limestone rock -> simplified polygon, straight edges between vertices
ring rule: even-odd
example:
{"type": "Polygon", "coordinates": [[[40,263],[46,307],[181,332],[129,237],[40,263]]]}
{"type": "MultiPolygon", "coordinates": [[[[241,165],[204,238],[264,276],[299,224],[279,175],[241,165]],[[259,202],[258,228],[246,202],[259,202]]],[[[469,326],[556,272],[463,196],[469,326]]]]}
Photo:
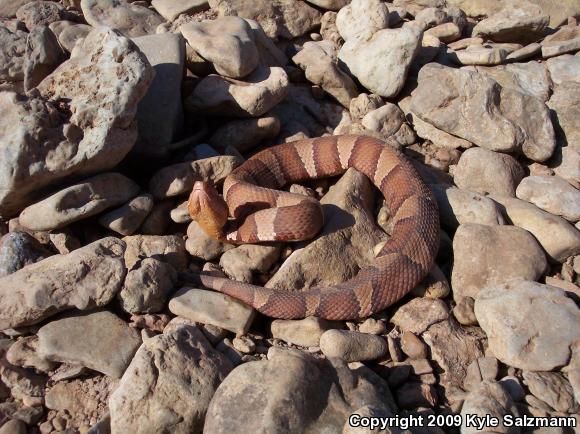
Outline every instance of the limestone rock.
{"type": "Polygon", "coordinates": [[[155,76],[143,98],[139,103],[137,111],[137,117],[139,133],[135,146],[131,152],[131,156],[136,159],[143,158],[158,158],[167,156],[170,152],[169,146],[179,134],[183,123],[183,113],[181,97],[182,78],[184,74],[185,50],[185,43],[182,37],[175,34],[168,33],[164,34],[141,36],[132,40],[146,57],[155,72],[155,76]]]}
{"type": "Polygon", "coordinates": [[[30,31],[27,40],[26,59],[24,67],[24,88],[28,91],[36,86],[46,77],[55,70],[58,65],[65,59],[62,50],[56,37],[51,30],[43,26],[30,31]]]}
{"type": "Polygon", "coordinates": [[[173,21],[181,14],[193,14],[205,10],[209,8],[208,0],[153,0],[151,3],[159,14],[169,21],[173,21]]]}
{"type": "Polygon", "coordinates": [[[217,73],[223,76],[234,78],[239,78],[249,75],[259,64],[259,53],[254,40],[254,34],[249,24],[243,18],[232,16],[224,16],[212,21],[198,23],[190,22],[180,27],[181,32],[194,51],[205,60],[212,63],[217,73]]]}
{"type": "Polygon", "coordinates": [[[378,31],[389,27],[389,11],[386,4],[378,0],[353,0],[339,11],[336,18],[336,25],[340,34],[345,41],[356,38],[367,39],[378,31]]]}
{"type": "Polygon", "coordinates": [[[216,389],[228,374],[232,368],[226,357],[213,349],[200,330],[193,326],[180,325],[165,333],[146,340],[136,353],[114,393],[110,397],[109,404],[111,419],[111,432],[147,433],[169,431],[177,434],[194,433],[201,433],[203,429],[205,414],[216,389]]]}
{"type": "Polygon", "coordinates": [[[257,0],[250,2],[243,0],[209,0],[210,8],[217,11],[219,16],[225,16],[236,15],[240,17],[257,21],[264,30],[268,37],[275,39],[279,38],[290,39],[303,35],[315,27],[320,24],[322,14],[316,9],[301,1],[289,0],[257,0]]]}
{"type": "Polygon", "coordinates": [[[74,24],[66,27],[57,35],[59,43],[66,51],[71,52],[78,41],[85,38],[89,34],[93,27],[83,24],[74,24]]]}
{"type": "Polygon", "coordinates": [[[28,325],[35,324],[61,311],[72,309],[87,310],[108,304],[121,288],[126,272],[123,260],[125,242],[109,236],[65,255],[55,255],[34,264],[29,265],[21,270],[0,279],[0,295],[2,302],[0,309],[0,330],[28,325]]]}
{"type": "Polygon", "coordinates": [[[347,362],[351,362],[378,359],[388,354],[387,341],[382,337],[374,335],[352,331],[331,329],[325,332],[320,338],[320,346],[321,350],[326,357],[343,359],[347,362]]]}
{"type": "Polygon", "coordinates": [[[195,258],[201,259],[207,261],[211,261],[230,249],[234,248],[233,245],[221,242],[206,234],[196,221],[192,221],[189,225],[187,231],[187,237],[185,247],[189,254],[195,258]]]}
{"type": "Polygon", "coordinates": [[[561,178],[566,180],[573,186],[578,189],[580,189],[580,151],[569,146],[562,148],[558,152],[556,160],[558,164],[554,169],[555,174],[561,178]]]}
{"type": "Polygon", "coordinates": [[[261,116],[285,98],[287,94],[289,82],[286,72],[281,67],[259,68],[241,81],[226,78],[216,75],[210,75],[202,79],[185,101],[186,108],[197,113],[205,113],[224,116],[247,117],[261,116]]]}
{"type": "Polygon", "coordinates": [[[169,303],[169,310],[174,314],[202,324],[209,324],[214,325],[241,335],[247,332],[255,316],[255,311],[250,307],[226,295],[217,292],[192,288],[182,288],[172,297],[169,303]]]}
{"type": "Polygon", "coordinates": [[[53,22],[68,18],[64,7],[59,3],[51,1],[32,1],[26,3],[17,10],[16,14],[16,18],[20,21],[24,22],[28,30],[32,31],[39,27],[48,25],[53,22]]]}
{"type": "Polygon", "coordinates": [[[19,217],[20,223],[31,230],[48,230],[61,228],[71,223],[97,214],[108,208],[119,205],[135,196],[139,190],[139,186],[127,177],[118,173],[104,173],[88,179],[81,183],[70,186],[40,201],[29,206],[22,211],[19,217]]]}
{"type": "Polygon", "coordinates": [[[247,283],[253,282],[253,273],[267,273],[280,256],[281,248],[277,245],[262,245],[244,244],[228,250],[221,256],[219,264],[226,274],[235,280],[247,283]]]}
{"type": "Polygon", "coordinates": [[[279,319],[272,321],[271,327],[271,331],[273,338],[280,339],[291,344],[307,347],[319,346],[321,337],[327,330],[331,328],[332,323],[316,317],[309,317],[299,320],[283,320],[279,319]]]}
{"type": "Polygon", "coordinates": [[[137,231],[153,207],[153,197],[149,194],[142,194],[137,196],[119,208],[113,210],[103,215],[99,218],[99,223],[104,226],[122,235],[130,235],[137,231]]]}
{"type": "Polygon", "coordinates": [[[510,5],[502,9],[496,13],[481,21],[473,28],[473,36],[483,36],[498,42],[510,42],[531,43],[542,37],[546,31],[550,20],[550,16],[544,13],[540,7],[528,3],[525,7],[518,5],[514,6],[510,5]]]}
{"type": "Polygon", "coordinates": [[[208,143],[215,148],[224,150],[230,146],[242,152],[250,149],[266,139],[272,139],[276,137],[280,131],[280,122],[278,118],[271,116],[267,116],[255,119],[248,119],[234,120],[218,127],[209,139],[208,143]]]}
{"type": "Polygon", "coordinates": [[[141,339],[138,332],[114,314],[105,310],[100,310],[95,312],[65,315],[41,327],[38,333],[38,351],[41,356],[49,360],[85,366],[115,378],[120,378],[130,362],[136,350],[141,344],[141,339]]]}
{"type": "Polygon", "coordinates": [[[513,198],[499,197],[494,196],[493,199],[501,204],[507,216],[513,224],[526,230],[533,234],[543,248],[553,260],[560,262],[564,262],[568,257],[580,254],[580,232],[564,219],[544,211],[532,204],[524,201],[513,198]]]}
{"type": "Polygon", "coordinates": [[[0,105],[3,115],[0,119],[0,149],[7,157],[0,160],[0,215],[11,216],[33,201],[48,186],[72,174],[76,176],[106,170],[118,164],[130,150],[136,139],[137,129],[134,117],[137,104],[144,94],[152,78],[152,69],[142,53],[128,40],[112,30],[100,28],[93,31],[74,49],[69,60],[63,63],[37,86],[40,95],[19,96],[10,92],[0,92],[0,105]],[[60,109],[71,114],[62,117],[56,107],[64,104],[60,109]],[[45,144],[36,152],[38,142],[45,144]],[[9,153],[4,152],[5,146],[9,153]]]}
{"type": "Polygon", "coordinates": [[[349,415],[359,408],[363,402],[390,414],[396,409],[385,381],[364,366],[354,370],[349,370],[345,363],[335,359],[327,360],[317,360],[313,357],[302,352],[272,348],[269,353],[268,360],[245,363],[235,369],[218,388],[208,410],[204,431],[213,433],[240,432],[256,432],[262,430],[269,432],[278,432],[282,431],[312,433],[320,432],[324,430],[341,431],[349,415]],[[247,414],[252,414],[256,416],[248,419],[247,414]]]}
{"type": "Polygon", "coordinates": [[[22,82],[24,79],[24,68],[26,48],[27,33],[20,30],[12,31],[4,26],[0,26],[0,80],[10,82],[22,82]]]}
{"type": "Polygon", "coordinates": [[[563,83],[555,88],[553,94],[547,104],[554,113],[553,119],[557,134],[560,141],[580,151],[580,131],[577,120],[580,115],[580,83],[572,82],[567,81],[563,83]]]}
{"type": "Polygon", "coordinates": [[[306,42],[303,47],[304,48],[291,59],[305,71],[306,78],[311,82],[319,86],[332,96],[345,107],[349,107],[351,99],[358,95],[358,90],[356,85],[352,79],[347,73],[343,71],[338,63],[337,53],[337,49],[333,42],[324,40],[319,42],[306,42]]]}
{"type": "Polygon", "coordinates": [[[39,354],[38,347],[38,337],[34,335],[32,336],[26,336],[19,339],[12,345],[10,347],[6,353],[6,360],[13,365],[25,368],[33,368],[41,372],[46,373],[53,370],[57,367],[57,363],[51,361],[39,354]]]}
{"type": "Polygon", "coordinates": [[[398,308],[390,320],[404,332],[408,331],[416,334],[420,334],[435,324],[449,319],[449,312],[447,307],[443,301],[438,299],[422,298],[414,298],[404,305],[398,308]]]}
{"type": "Polygon", "coordinates": [[[552,154],[555,148],[555,137],[547,106],[536,98],[501,86],[494,81],[482,75],[470,71],[454,69],[431,63],[420,70],[419,77],[419,84],[412,97],[411,110],[425,121],[451,134],[458,136],[490,150],[507,152],[518,151],[535,161],[541,162],[547,160],[552,154]],[[433,83],[441,84],[433,88],[433,83]]]}
{"type": "Polygon", "coordinates": [[[569,382],[564,378],[562,374],[554,372],[539,372],[523,371],[524,382],[532,394],[546,403],[555,410],[560,412],[571,413],[577,411],[577,405],[574,401],[573,389],[569,382]]]}
{"type": "Polygon", "coordinates": [[[564,180],[556,176],[530,176],[523,179],[521,183],[517,186],[516,194],[518,198],[526,201],[531,202],[540,208],[552,214],[558,215],[572,222],[577,222],[580,218],[580,191],[572,186],[564,180]]]}
{"type": "Polygon", "coordinates": [[[451,279],[454,299],[458,300],[467,296],[476,298],[480,290],[491,284],[500,284],[511,279],[538,280],[548,269],[548,264],[544,253],[536,239],[528,232],[518,227],[497,225],[493,226],[474,224],[465,224],[459,226],[453,240],[454,264],[451,279]]]}
{"type": "Polygon", "coordinates": [[[118,30],[128,37],[135,37],[150,34],[154,34],[158,25],[163,23],[164,19],[154,11],[146,7],[121,0],[81,0],[80,5],[86,22],[94,27],[106,26],[118,30]]]}
{"type": "Polygon", "coordinates": [[[223,181],[231,172],[236,167],[241,163],[241,159],[233,156],[221,156],[217,157],[213,157],[181,163],[165,167],[156,172],[151,178],[149,184],[149,189],[156,198],[161,199],[190,193],[195,182],[200,180],[217,184],[223,181]]]}
{"type": "Polygon", "coordinates": [[[172,265],[178,271],[182,271],[187,267],[188,263],[187,254],[182,237],[175,235],[158,236],[152,235],[135,235],[122,238],[127,246],[124,257],[127,269],[131,270],[139,261],[145,258],[154,258],[172,265]]]}
{"type": "Polygon", "coordinates": [[[119,292],[118,297],[124,310],[132,314],[161,312],[164,308],[166,304],[168,296],[172,293],[177,283],[177,273],[171,264],[152,258],[145,258],[140,262],[138,266],[127,273],[123,289],[119,292]]]}
{"type": "Polygon", "coordinates": [[[403,87],[410,65],[420,46],[421,33],[416,27],[404,27],[399,29],[385,29],[377,31],[370,39],[353,38],[347,41],[339,51],[338,57],[348,68],[351,74],[357,78],[363,86],[374,93],[387,98],[396,96],[403,87]]]}
{"type": "Polygon", "coordinates": [[[454,171],[454,180],[457,186],[463,189],[470,190],[483,194],[487,193],[501,195],[510,197],[514,197],[516,193],[516,188],[524,176],[524,170],[514,158],[509,155],[490,151],[484,148],[474,148],[469,149],[462,154],[458,163],[454,171]]]}
{"type": "Polygon", "coordinates": [[[517,368],[538,371],[547,371],[569,364],[572,349],[580,343],[580,311],[572,299],[568,298],[562,290],[535,282],[513,281],[507,283],[491,285],[480,291],[475,303],[475,313],[479,323],[488,336],[490,351],[503,363],[517,368]]]}

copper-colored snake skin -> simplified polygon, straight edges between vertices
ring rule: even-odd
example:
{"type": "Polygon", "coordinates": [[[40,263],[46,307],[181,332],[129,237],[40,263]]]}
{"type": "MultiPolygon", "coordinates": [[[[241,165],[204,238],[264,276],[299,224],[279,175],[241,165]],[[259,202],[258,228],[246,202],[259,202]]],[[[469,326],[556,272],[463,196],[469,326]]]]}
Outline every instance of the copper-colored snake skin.
{"type": "MultiPolygon", "coordinates": [[[[239,299],[270,317],[293,319],[314,316],[332,320],[341,320],[361,318],[382,310],[400,299],[421,281],[431,268],[439,245],[439,222],[437,205],[430,191],[421,180],[409,162],[398,152],[376,139],[364,136],[331,136],[302,140],[269,148],[257,154],[233,171],[225,181],[223,191],[230,215],[243,223],[234,230],[219,237],[235,243],[280,240],[299,240],[311,238],[319,231],[323,223],[321,207],[317,200],[304,196],[275,190],[289,183],[340,174],[350,167],[354,167],[368,177],[380,190],[394,219],[393,233],[371,266],[363,268],[354,278],[335,286],[314,288],[301,292],[287,292],[243,283],[202,273],[200,279],[203,285],[239,299]]],[[[202,187],[196,186],[190,198],[190,213],[194,199],[202,187]]]]}

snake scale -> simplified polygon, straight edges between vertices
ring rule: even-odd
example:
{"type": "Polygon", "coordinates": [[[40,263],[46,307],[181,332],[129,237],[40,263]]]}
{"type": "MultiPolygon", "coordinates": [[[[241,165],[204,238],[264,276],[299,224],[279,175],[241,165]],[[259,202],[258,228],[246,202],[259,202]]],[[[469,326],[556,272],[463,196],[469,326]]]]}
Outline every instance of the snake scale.
{"type": "Polygon", "coordinates": [[[327,136],[319,138],[301,140],[271,147],[256,154],[234,170],[224,181],[223,199],[211,184],[196,181],[188,203],[189,212],[205,232],[218,239],[235,243],[253,243],[267,241],[295,241],[313,238],[323,225],[322,209],[317,200],[306,196],[277,190],[290,183],[338,175],[351,166],[366,175],[382,193],[394,220],[392,235],[370,265],[361,269],[358,274],[349,280],[333,286],[311,288],[301,292],[288,292],[252,285],[205,273],[200,274],[201,283],[206,287],[222,292],[242,301],[265,315],[278,318],[295,319],[313,316],[333,320],[342,320],[362,318],[382,310],[397,301],[417,285],[431,269],[439,244],[439,216],[435,200],[410,163],[402,154],[377,139],[364,136],[327,136]],[[235,224],[228,220],[228,216],[234,217],[235,224]]]}

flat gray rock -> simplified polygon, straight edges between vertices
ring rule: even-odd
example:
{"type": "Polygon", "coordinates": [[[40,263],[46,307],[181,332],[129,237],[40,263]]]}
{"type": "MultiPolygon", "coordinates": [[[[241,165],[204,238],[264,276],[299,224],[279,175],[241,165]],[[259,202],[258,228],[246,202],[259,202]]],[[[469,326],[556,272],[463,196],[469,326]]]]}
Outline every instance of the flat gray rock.
{"type": "Polygon", "coordinates": [[[0,279],[0,330],[35,324],[59,312],[72,309],[87,310],[108,304],[121,288],[126,272],[123,256],[126,246],[124,242],[109,236],[65,255],[55,255],[31,265],[0,279]]]}
{"type": "Polygon", "coordinates": [[[109,208],[122,204],[136,195],[139,190],[139,186],[127,177],[118,173],[104,173],[88,179],[81,183],[70,186],[40,201],[29,206],[22,211],[19,217],[19,222],[30,230],[49,230],[61,228],[73,222],[93,216],[109,208]]]}
{"type": "Polygon", "coordinates": [[[66,315],[43,326],[38,332],[38,351],[41,356],[49,360],[84,366],[115,378],[120,378],[130,362],[137,349],[141,344],[140,333],[114,314],[106,310],[94,312],[66,315]]]}
{"type": "Polygon", "coordinates": [[[136,158],[158,158],[166,156],[171,150],[167,148],[174,140],[180,132],[183,124],[183,113],[181,97],[181,86],[184,73],[185,51],[185,41],[179,34],[165,33],[164,34],[150,35],[134,38],[133,41],[145,56],[155,71],[155,76],[145,95],[138,105],[137,116],[139,135],[136,143],[130,154],[136,158]]]}

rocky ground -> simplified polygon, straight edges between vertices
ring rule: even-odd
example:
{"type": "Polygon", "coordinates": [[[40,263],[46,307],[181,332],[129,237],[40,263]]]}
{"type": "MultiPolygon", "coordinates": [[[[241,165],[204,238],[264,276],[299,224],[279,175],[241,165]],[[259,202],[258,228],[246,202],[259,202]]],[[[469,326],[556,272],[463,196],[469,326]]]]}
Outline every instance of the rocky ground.
{"type": "MultiPolygon", "coordinates": [[[[580,408],[580,37],[580,4],[574,0],[307,0],[136,0],[69,0],[53,1],[0,0],[0,265],[0,433],[214,433],[251,432],[364,433],[347,425],[348,415],[577,415],[580,408]],[[233,279],[289,290],[346,280],[369,262],[390,231],[390,212],[366,177],[352,169],[339,178],[289,186],[289,190],[321,198],[326,224],[315,240],[294,244],[233,246],[209,239],[189,218],[185,202],[195,179],[218,183],[255,151],[277,143],[327,134],[364,134],[377,137],[407,154],[438,200],[441,218],[441,247],[431,274],[408,297],[385,311],[361,321],[329,322],[315,318],[293,321],[268,319],[229,297],[195,286],[195,275],[201,269],[221,272],[233,279]]],[[[487,432],[573,433],[563,428],[521,429],[499,425],[487,432]]],[[[411,433],[477,432],[464,427],[412,428],[411,433]]]]}

